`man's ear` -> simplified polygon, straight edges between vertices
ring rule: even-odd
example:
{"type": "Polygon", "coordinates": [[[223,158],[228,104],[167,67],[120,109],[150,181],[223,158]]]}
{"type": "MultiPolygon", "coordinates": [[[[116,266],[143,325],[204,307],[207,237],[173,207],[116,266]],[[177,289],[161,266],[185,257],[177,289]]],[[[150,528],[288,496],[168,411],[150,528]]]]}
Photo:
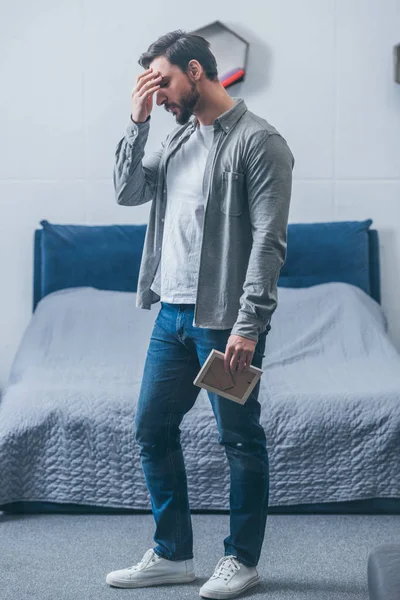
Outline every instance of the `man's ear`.
{"type": "Polygon", "coordinates": [[[201,65],[197,60],[193,59],[188,63],[188,69],[187,67],[188,73],[192,79],[199,80],[202,74],[203,70],[202,66],[201,65]]]}

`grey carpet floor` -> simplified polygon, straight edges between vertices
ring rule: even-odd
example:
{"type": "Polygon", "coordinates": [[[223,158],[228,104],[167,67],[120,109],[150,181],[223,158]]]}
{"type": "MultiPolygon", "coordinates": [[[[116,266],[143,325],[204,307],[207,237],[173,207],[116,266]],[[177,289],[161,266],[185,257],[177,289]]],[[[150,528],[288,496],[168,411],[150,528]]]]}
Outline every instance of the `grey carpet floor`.
{"type": "MultiPolygon", "coordinates": [[[[109,586],[104,580],[109,571],[133,565],[140,560],[147,549],[153,547],[154,522],[151,514],[116,515],[23,514],[17,515],[0,512],[0,567],[1,573],[0,600],[84,600],[117,599],[154,600],[158,598],[180,600],[199,598],[199,588],[211,575],[217,562],[223,555],[223,539],[229,534],[229,514],[193,514],[194,550],[197,580],[190,584],[137,589],[120,589],[109,586]]],[[[269,515],[262,553],[258,567],[262,580],[258,587],[248,591],[243,597],[249,599],[288,600],[368,600],[367,569],[368,555],[373,548],[381,544],[400,542],[400,515],[269,515]]]]}

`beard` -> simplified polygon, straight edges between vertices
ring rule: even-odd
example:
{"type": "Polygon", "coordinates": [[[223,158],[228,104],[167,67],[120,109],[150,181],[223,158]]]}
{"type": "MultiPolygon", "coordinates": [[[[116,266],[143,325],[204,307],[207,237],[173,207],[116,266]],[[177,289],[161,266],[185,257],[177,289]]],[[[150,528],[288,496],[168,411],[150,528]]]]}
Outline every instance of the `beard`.
{"type": "MultiPolygon", "coordinates": [[[[192,115],[193,115],[193,111],[200,97],[200,95],[194,82],[189,80],[190,87],[191,89],[183,94],[180,98],[179,105],[176,107],[177,111],[175,116],[176,120],[179,125],[183,125],[187,123],[192,115]]],[[[173,107],[176,105],[172,105],[173,107]]]]}

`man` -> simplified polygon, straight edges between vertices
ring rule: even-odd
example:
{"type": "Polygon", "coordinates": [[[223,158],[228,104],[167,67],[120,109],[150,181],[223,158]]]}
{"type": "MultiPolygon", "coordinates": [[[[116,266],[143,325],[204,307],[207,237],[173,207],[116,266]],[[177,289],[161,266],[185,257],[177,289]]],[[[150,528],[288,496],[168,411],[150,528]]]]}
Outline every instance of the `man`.
{"type": "MultiPolygon", "coordinates": [[[[192,382],[213,348],[225,353],[225,369],[232,372],[249,368],[250,363],[261,368],[270,321],[277,304],[277,281],[286,257],[286,240],[294,158],[284,138],[265,120],[249,111],[241,98],[231,98],[218,79],[216,61],[205,38],[178,30],[159,38],[138,61],[145,71],[138,76],[132,94],[131,122],[116,149],[114,180],[117,203],[133,207],[152,200],[139,276],[136,306],[145,309],[162,300],[149,345],[135,419],[135,432],[156,525],[155,548],[148,550],[137,565],[109,573],[106,582],[117,587],[139,587],[170,583],[194,581],[193,540],[185,467],[180,441],[180,423],[195,401],[200,390],[192,382]],[[167,136],[159,150],[142,161],[149,132],[153,99],[176,117],[177,127],[167,136]]],[[[257,568],[266,526],[269,488],[268,460],[265,433],[260,422],[259,381],[244,406],[213,393],[208,393],[216,419],[220,443],[224,446],[230,469],[230,535],[224,541],[225,550],[211,578],[199,589],[203,598],[235,598],[260,581],[257,568]]]]}

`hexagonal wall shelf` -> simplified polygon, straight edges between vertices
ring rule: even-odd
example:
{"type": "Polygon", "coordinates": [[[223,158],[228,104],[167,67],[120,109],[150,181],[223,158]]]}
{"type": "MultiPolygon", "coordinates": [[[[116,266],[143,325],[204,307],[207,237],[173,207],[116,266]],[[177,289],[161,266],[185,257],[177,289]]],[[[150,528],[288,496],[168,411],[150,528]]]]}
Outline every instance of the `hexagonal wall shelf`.
{"type": "Polygon", "coordinates": [[[219,77],[219,80],[226,89],[239,81],[243,81],[246,73],[247,62],[249,43],[218,20],[210,24],[190,32],[203,36],[210,44],[210,49],[216,58],[219,77]]]}

